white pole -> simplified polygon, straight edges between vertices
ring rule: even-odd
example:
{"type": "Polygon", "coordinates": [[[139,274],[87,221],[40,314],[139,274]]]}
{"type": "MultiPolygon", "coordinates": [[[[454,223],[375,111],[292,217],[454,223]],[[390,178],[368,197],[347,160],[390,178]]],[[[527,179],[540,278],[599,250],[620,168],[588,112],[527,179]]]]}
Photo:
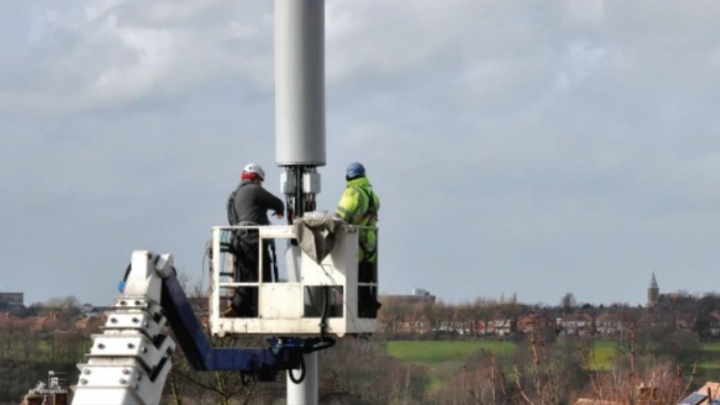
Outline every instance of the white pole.
{"type": "MultiPolygon", "coordinates": [[[[325,149],[324,50],[324,0],[275,0],[275,78],[276,110],[276,164],[283,166],[324,166],[326,158],[325,149]]],[[[305,369],[303,380],[297,385],[290,379],[290,372],[296,380],[301,377],[301,370],[289,370],[287,378],[287,405],[318,405],[318,362],[317,351],[303,356],[305,369]]],[[[295,201],[296,207],[303,207],[304,201],[295,201]]]]}
{"type": "Polygon", "coordinates": [[[290,378],[290,373],[293,373],[294,378],[297,379],[301,377],[301,370],[288,370],[287,383],[287,390],[286,401],[287,405],[318,405],[318,357],[317,352],[303,355],[305,366],[305,375],[303,381],[296,385],[290,378]]]}

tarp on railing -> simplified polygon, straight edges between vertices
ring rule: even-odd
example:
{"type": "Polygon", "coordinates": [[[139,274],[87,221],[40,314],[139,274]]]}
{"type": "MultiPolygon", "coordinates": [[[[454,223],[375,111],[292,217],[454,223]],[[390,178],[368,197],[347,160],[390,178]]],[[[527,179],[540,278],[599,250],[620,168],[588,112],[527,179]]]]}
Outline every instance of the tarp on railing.
{"type": "Polygon", "coordinates": [[[296,235],[298,243],[302,251],[319,264],[328,255],[332,252],[334,245],[337,232],[347,230],[347,223],[338,218],[330,217],[311,217],[297,218],[294,222],[294,231],[296,235]]]}

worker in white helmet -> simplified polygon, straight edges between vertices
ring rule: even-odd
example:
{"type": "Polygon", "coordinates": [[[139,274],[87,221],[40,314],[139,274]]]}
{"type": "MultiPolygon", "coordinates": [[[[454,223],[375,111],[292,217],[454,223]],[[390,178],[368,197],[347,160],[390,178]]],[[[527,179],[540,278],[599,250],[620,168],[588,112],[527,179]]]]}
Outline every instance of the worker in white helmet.
{"type": "MultiPolygon", "coordinates": [[[[262,184],[265,178],[265,173],[260,165],[252,163],[244,167],[239,186],[230,196],[227,206],[230,225],[235,226],[256,226],[271,225],[267,213],[272,210],[277,219],[284,218],[284,204],[282,200],[263,188],[262,184]]],[[[257,282],[259,275],[259,232],[255,229],[244,229],[235,232],[232,244],[236,259],[235,278],[236,282],[257,282]]],[[[226,312],[226,316],[250,317],[257,317],[257,287],[241,287],[236,290],[230,308],[226,312]]],[[[263,244],[263,282],[278,281],[273,280],[269,250],[269,245],[263,244]]]]}

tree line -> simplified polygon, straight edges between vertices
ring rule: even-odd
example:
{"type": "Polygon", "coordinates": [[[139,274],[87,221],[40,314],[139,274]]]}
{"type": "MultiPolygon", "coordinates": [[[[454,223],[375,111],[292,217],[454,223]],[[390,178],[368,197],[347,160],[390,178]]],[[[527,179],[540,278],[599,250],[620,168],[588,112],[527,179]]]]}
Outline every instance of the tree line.
{"type": "MultiPolygon", "coordinates": [[[[555,330],[534,329],[494,338],[498,349],[481,349],[458,362],[443,365],[443,381],[433,381],[433,371],[422,365],[397,360],[388,353],[389,341],[396,339],[487,339],[477,333],[477,328],[468,326],[466,334],[458,331],[478,320],[497,318],[517,319],[531,313],[542,313],[551,318],[575,313],[606,312],[642,315],[648,309],[624,304],[614,304],[603,307],[576,303],[572,295],[565,295],[555,307],[522,304],[513,299],[507,301],[482,299],[457,305],[443,303],[412,305],[390,300],[385,302],[379,316],[385,332],[372,336],[368,341],[360,339],[341,339],[337,346],[320,354],[320,396],[324,404],[456,405],[461,404],[567,404],[580,397],[639,404],[643,396],[650,395],[660,404],[679,400],[697,385],[700,372],[698,364],[704,361],[700,338],[695,331],[637,323],[631,325],[626,336],[618,344],[618,355],[601,368],[597,366],[594,347],[600,342],[591,336],[558,336],[555,330]],[[512,342],[513,350],[500,350],[503,344],[512,342]],[[423,321],[429,329],[423,332],[411,328],[421,328],[423,321]],[[638,388],[642,384],[650,386],[650,391],[638,388]],[[401,325],[412,325],[401,330],[401,325]]],[[[88,336],[78,333],[33,333],[19,326],[0,325],[0,377],[0,381],[12,382],[0,387],[0,402],[16,401],[52,368],[69,370],[71,380],[77,380],[75,364],[82,362],[90,343],[88,336]]],[[[227,405],[284,404],[285,374],[280,372],[277,382],[258,383],[235,372],[199,373],[192,371],[181,352],[177,351],[173,356],[173,368],[167,380],[162,404],[173,405],[212,403],[227,405]]],[[[715,295],[682,297],[675,308],[661,306],[653,310],[659,313],[716,311],[720,302],[715,295]]],[[[61,312],[69,316],[77,316],[79,303],[69,297],[30,307],[39,315],[61,312]]],[[[262,339],[211,339],[216,346],[255,347],[266,345],[262,339]]],[[[199,317],[206,315],[203,307],[195,308],[199,317]]]]}

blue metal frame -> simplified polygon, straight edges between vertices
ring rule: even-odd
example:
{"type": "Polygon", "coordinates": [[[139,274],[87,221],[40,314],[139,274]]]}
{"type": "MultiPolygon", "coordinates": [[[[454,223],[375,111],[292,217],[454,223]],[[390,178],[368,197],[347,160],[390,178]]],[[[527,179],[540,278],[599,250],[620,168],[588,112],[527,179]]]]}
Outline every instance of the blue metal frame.
{"type": "Polygon", "coordinates": [[[687,397],[681,401],[678,405],[696,405],[702,402],[709,397],[705,394],[696,392],[692,393],[687,397]]]}
{"type": "Polygon", "coordinates": [[[162,280],[162,293],[161,304],[177,342],[185,355],[192,369],[196,371],[237,371],[247,374],[253,374],[260,381],[274,381],[278,370],[299,369],[302,365],[302,355],[312,349],[314,339],[269,339],[273,347],[267,348],[214,348],[210,343],[188,300],[179,282],[174,268],[170,275],[162,280]]]}

